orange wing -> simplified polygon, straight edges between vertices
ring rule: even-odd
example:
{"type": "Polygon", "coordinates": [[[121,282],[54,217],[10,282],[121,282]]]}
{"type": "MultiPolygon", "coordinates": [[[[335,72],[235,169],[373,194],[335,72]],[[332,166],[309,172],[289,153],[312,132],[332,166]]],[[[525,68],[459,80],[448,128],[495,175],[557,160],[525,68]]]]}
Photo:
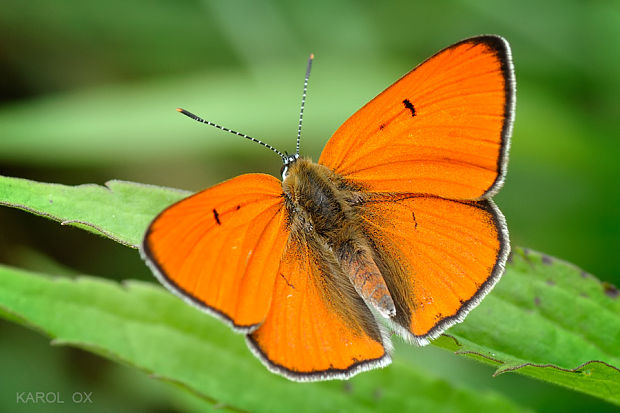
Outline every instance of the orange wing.
{"type": "Polygon", "coordinates": [[[384,265],[382,273],[396,305],[397,314],[393,320],[397,333],[420,344],[426,344],[450,326],[463,320],[465,316],[490,290],[501,276],[510,248],[504,217],[492,201],[453,201],[431,196],[404,195],[399,198],[369,203],[363,207],[365,230],[377,254],[379,263],[392,262],[392,267],[384,265]]]}
{"type": "Polygon", "coordinates": [[[501,186],[504,177],[514,108],[514,80],[508,43],[499,36],[481,36],[462,41],[441,51],[411,71],[349,118],[330,139],[321,155],[319,162],[370,191],[385,192],[425,193],[452,199],[480,199],[492,196],[501,186]]]}
{"type": "Polygon", "coordinates": [[[344,297],[341,291],[332,291],[331,296],[347,304],[347,298],[355,300],[339,310],[325,299],[330,295],[324,294],[323,289],[331,287],[329,278],[335,275],[320,271],[320,261],[313,257],[307,243],[292,241],[283,257],[276,280],[271,310],[263,324],[247,338],[248,345],[270,370],[294,380],[302,381],[333,378],[348,378],[359,372],[389,364],[391,359],[384,345],[390,347],[389,339],[382,337],[382,332],[369,309],[351,287],[352,296],[344,297]]]}
{"type": "Polygon", "coordinates": [[[142,255],[162,284],[187,301],[222,318],[238,331],[251,332],[265,319],[270,305],[280,257],[284,250],[288,235],[285,224],[285,215],[280,181],[269,175],[247,173],[198,193],[175,204],[163,211],[151,224],[146,233],[141,250],[142,255]]]}

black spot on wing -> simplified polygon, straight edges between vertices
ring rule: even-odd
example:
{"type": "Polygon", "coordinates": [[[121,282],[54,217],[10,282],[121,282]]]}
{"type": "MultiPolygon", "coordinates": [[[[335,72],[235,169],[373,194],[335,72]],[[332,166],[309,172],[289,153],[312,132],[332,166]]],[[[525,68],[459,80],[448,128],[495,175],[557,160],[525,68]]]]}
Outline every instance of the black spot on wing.
{"type": "Polygon", "coordinates": [[[408,99],[404,99],[403,102],[404,106],[411,111],[412,118],[413,117],[417,114],[413,105],[408,99]]]}
{"type": "Polygon", "coordinates": [[[219,218],[219,214],[215,208],[212,211],[217,224],[220,225],[221,225],[221,222],[219,218]]]}

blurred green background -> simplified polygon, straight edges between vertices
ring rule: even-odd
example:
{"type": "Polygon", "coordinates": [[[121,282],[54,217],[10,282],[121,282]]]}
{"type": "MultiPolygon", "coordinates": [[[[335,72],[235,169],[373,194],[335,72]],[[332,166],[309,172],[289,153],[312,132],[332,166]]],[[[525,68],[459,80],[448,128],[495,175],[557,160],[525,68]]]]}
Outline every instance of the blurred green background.
{"type": "MultiPolygon", "coordinates": [[[[0,0],[0,174],[63,184],[101,183],[114,178],[198,190],[244,172],[260,171],[278,175],[281,164],[276,155],[242,139],[190,121],[173,110],[179,105],[210,120],[262,139],[282,150],[294,151],[300,96],[306,60],[310,52],[316,53],[304,120],[302,153],[316,159],[329,136],[352,113],[411,68],[436,51],[466,37],[489,32],[502,35],[511,43],[517,78],[517,109],[507,182],[496,199],[507,219],[513,242],[571,261],[608,282],[620,284],[620,224],[619,145],[620,87],[620,2],[567,0],[504,2],[461,0],[438,2],[408,1],[377,2],[367,1],[130,1],[110,0],[102,2],[31,0],[27,2],[0,0]]],[[[52,347],[39,335],[2,322],[0,329],[0,411],[15,411],[15,391],[92,391],[96,401],[87,411],[177,412],[201,410],[207,406],[182,390],[78,350],[52,347]]],[[[61,275],[83,273],[116,279],[153,279],[136,252],[74,228],[69,228],[5,207],[0,210],[0,262],[61,275]]],[[[432,348],[404,350],[425,370],[456,385],[498,392],[534,410],[580,411],[586,408],[611,411],[612,407],[595,399],[513,375],[491,378],[492,369],[432,348]]],[[[45,406],[46,411],[83,410],[83,406],[66,404],[45,406]]]]}

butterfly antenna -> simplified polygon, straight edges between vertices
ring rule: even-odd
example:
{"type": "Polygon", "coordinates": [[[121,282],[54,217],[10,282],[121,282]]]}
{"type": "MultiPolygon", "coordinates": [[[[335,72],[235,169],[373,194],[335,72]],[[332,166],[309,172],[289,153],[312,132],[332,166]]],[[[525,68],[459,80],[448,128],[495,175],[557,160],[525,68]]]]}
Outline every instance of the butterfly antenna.
{"type": "Polygon", "coordinates": [[[176,110],[181,113],[197,121],[208,125],[213,126],[221,130],[232,133],[239,136],[243,137],[266,147],[276,153],[284,160],[286,159],[286,156],[281,152],[272,146],[266,143],[242,133],[232,130],[209,121],[205,120],[198,116],[192,113],[181,108],[177,108],[176,110]]]}
{"type": "Polygon", "coordinates": [[[303,115],[306,97],[309,78],[313,59],[314,59],[314,54],[311,54],[308,60],[303,89],[302,100],[301,104],[299,120],[297,137],[296,148],[296,157],[298,157],[300,152],[300,143],[303,115]]]}

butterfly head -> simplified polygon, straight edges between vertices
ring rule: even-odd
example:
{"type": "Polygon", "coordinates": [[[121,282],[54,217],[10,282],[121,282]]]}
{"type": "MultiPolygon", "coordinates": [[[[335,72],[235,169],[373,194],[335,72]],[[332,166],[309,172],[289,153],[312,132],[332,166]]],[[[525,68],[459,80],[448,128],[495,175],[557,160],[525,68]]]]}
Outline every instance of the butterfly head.
{"type": "Polygon", "coordinates": [[[282,177],[283,182],[285,180],[290,166],[299,159],[299,154],[297,153],[293,154],[289,154],[285,152],[285,155],[282,157],[283,161],[283,165],[280,172],[282,177]]]}

